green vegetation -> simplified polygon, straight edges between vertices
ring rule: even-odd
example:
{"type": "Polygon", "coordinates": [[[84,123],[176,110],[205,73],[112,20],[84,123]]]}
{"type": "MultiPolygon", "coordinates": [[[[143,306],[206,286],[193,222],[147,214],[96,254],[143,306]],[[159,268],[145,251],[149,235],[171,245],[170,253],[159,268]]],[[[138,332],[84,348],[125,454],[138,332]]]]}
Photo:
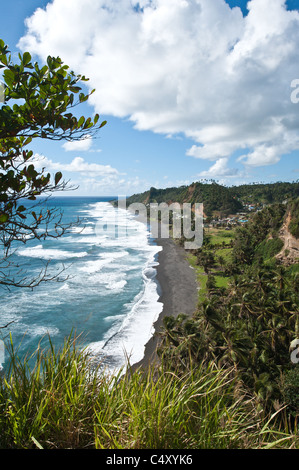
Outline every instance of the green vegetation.
{"type": "Polygon", "coordinates": [[[242,204],[237,199],[230,195],[230,193],[228,189],[216,183],[208,184],[196,182],[189,186],[182,186],[178,188],[157,189],[153,188],[146,192],[141,194],[137,194],[127,198],[127,204],[130,204],[134,202],[151,203],[155,202],[156,203],[166,202],[167,203],[176,202],[181,204],[186,203],[204,203],[204,210],[206,215],[211,215],[213,211],[217,210],[224,214],[236,213],[237,211],[242,209],[242,204]]]}
{"type": "Polygon", "coordinates": [[[229,271],[228,267],[232,260],[233,242],[235,234],[235,230],[226,231],[222,229],[206,229],[205,231],[204,244],[202,248],[194,251],[188,255],[189,262],[196,272],[198,282],[200,287],[199,294],[199,301],[203,301],[207,296],[209,284],[214,281],[214,287],[221,288],[226,288],[229,281],[229,271]]]}
{"type": "Polygon", "coordinates": [[[272,413],[285,406],[276,423],[278,429],[283,428],[295,432],[297,428],[299,409],[298,399],[299,387],[298,365],[291,362],[290,347],[293,340],[299,337],[299,288],[299,263],[284,267],[275,259],[275,255],[281,251],[284,242],[279,238],[279,231],[287,216],[291,213],[291,221],[298,219],[298,199],[288,204],[274,204],[253,215],[248,223],[243,227],[227,232],[227,236],[231,235],[232,248],[218,246],[223,234],[214,230],[208,233],[207,240],[200,249],[190,254],[190,262],[196,270],[200,284],[199,303],[197,310],[191,319],[181,316],[176,319],[165,318],[161,354],[170,367],[180,362],[183,370],[198,364],[214,365],[221,368],[233,368],[236,380],[254,396],[257,409],[272,413]]]}
{"type": "Polygon", "coordinates": [[[0,448],[48,448],[151,449],[282,448],[299,448],[298,427],[298,366],[290,361],[290,344],[299,334],[298,264],[288,267],[279,266],[273,257],[279,248],[278,232],[288,210],[288,206],[274,205],[256,214],[246,226],[229,231],[214,229],[207,230],[203,247],[189,254],[190,262],[196,271],[200,285],[198,308],[192,317],[181,316],[165,318],[159,349],[160,362],[146,369],[109,375],[69,338],[61,351],[55,351],[51,344],[47,351],[37,350],[34,367],[29,367],[29,361],[18,358],[11,343],[10,368],[0,380],[0,448]],[[250,255],[237,258],[241,252],[250,255]],[[251,243],[250,237],[254,237],[256,244],[251,243]]]}
{"type": "Polygon", "coordinates": [[[257,258],[263,262],[270,261],[271,261],[274,256],[280,252],[284,245],[281,239],[279,238],[272,238],[274,239],[265,240],[259,244],[255,251],[255,258],[257,258]]]}
{"type": "Polygon", "coordinates": [[[26,361],[18,359],[11,346],[11,367],[0,383],[0,448],[41,448],[46,449],[69,448],[128,449],[162,449],[267,448],[277,442],[277,446],[295,446],[297,441],[296,435],[275,430],[275,416],[269,423],[255,407],[253,398],[243,389],[237,386],[231,369],[217,369],[214,365],[196,367],[182,371],[180,367],[170,370],[161,365],[157,368],[153,366],[147,371],[137,371],[122,375],[109,376],[91,362],[87,354],[79,348],[79,344],[69,338],[62,349],[57,351],[51,346],[48,352],[37,351],[35,361],[35,367],[30,369],[26,361]]]}
{"type": "Polygon", "coordinates": [[[267,184],[257,184],[228,187],[223,186],[213,181],[206,182],[195,182],[188,186],[175,187],[163,189],[150,188],[150,190],[140,194],[135,194],[127,199],[127,203],[140,202],[146,204],[154,202],[159,203],[163,202],[170,203],[174,202],[183,203],[203,203],[205,215],[209,217],[215,212],[223,216],[227,216],[242,211],[246,210],[245,204],[253,204],[260,208],[265,204],[282,203],[287,200],[291,200],[299,197],[299,182],[287,183],[282,182],[267,184]]]}
{"type": "MultiPolygon", "coordinates": [[[[37,349],[34,357],[19,358],[11,342],[7,344],[8,368],[0,375],[0,449],[17,448],[179,449],[250,448],[298,448],[299,382],[298,365],[290,361],[290,345],[299,335],[299,264],[281,267],[274,257],[283,247],[278,231],[290,215],[289,231],[298,239],[299,205],[299,183],[276,183],[269,185],[246,185],[230,188],[211,182],[160,190],[152,188],[146,193],[132,196],[127,202],[175,202],[204,203],[206,216],[234,214],[244,208],[244,204],[272,204],[253,215],[245,226],[231,230],[208,230],[202,248],[190,253],[190,263],[195,268],[200,285],[198,308],[192,317],[165,317],[159,348],[160,361],[143,370],[127,370],[111,376],[91,359],[75,340],[68,338],[62,350],[56,351],[50,341],[48,350],[37,349]]],[[[35,200],[36,196],[66,188],[61,182],[62,174],[57,172],[51,184],[51,176],[37,171],[31,161],[34,153],[25,148],[37,137],[55,140],[81,138],[102,127],[106,122],[97,125],[99,117],[77,119],[68,109],[88,99],[77,84],[86,77],[76,76],[58,58],[48,57],[46,66],[33,65],[29,52],[19,56],[20,64],[14,64],[4,43],[0,39],[0,66],[3,70],[5,102],[0,111],[0,145],[1,159],[0,224],[5,263],[12,241],[24,242],[28,234],[43,238],[48,235],[47,231],[37,236],[37,229],[42,222],[48,224],[54,214],[29,212],[20,203],[21,198],[35,200]],[[79,100],[74,103],[74,96],[79,93],[79,100]]],[[[1,284],[25,286],[21,281],[9,279],[1,266],[1,284]]],[[[48,277],[39,277],[27,284],[32,287],[48,277]]],[[[59,217],[56,228],[62,228],[59,217]]]]}
{"type": "Polygon", "coordinates": [[[87,81],[86,77],[72,73],[59,57],[48,57],[46,65],[40,66],[37,62],[33,63],[30,53],[19,54],[18,63],[14,63],[5,43],[0,38],[0,67],[2,75],[4,95],[4,102],[0,107],[0,240],[3,252],[0,262],[0,284],[5,286],[32,287],[51,279],[42,263],[40,274],[33,278],[30,274],[18,269],[18,275],[13,277],[10,271],[12,264],[10,256],[12,244],[25,243],[28,238],[42,240],[47,237],[58,238],[64,234],[70,225],[63,224],[60,211],[43,207],[37,203],[28,210],[24,205],[24,200],[36,201],[37,196],[48,197],[54,192],[72,188],[63,181],[61,172],[56,172],[53,177],[43,169],[35,169],[34,152],[27,147],[36,139],[59,140],[78,140],[91,136],[105,124],[98,122],[100,115],[95,115],[93,119],[82,116],[78,119],[71,111],[74,107],[88,100],[90,94],[84,94],[78,83],[87,81]],[[49,223],[54,224],[54,229],[49,233],[49,223]]]}
{"type": "Polygon", "coordinates": [[[229,189],[231,194],[241,200],[245,203],[256,204],[265,204],[282,203],[287,200],[293,199],[299,197],[299,181],[297,181],[292,183],[288,182],[280,182],[264,184],[263,183],[257,184],[255,183],[251,184],[247,184],[239,186],[234,186],[229,189]]]}
{"type": "Polygon", "coordinates": [[[290,216],[291,218],[289,226],[289,230],[292,235],[296,238],[299,239],[299,197],[298,199],[291,202],[290,207],[290,216]]]}
{"type": "Polygon", "coordinates": [[[245,227],[237,229],[234,244],[233,255],[234,263],[251,265],[254,262],[267,246],[267,253],[262,257],[269,256],[279,251],[280,243],[279,241],[274,242],[269,240],[269,237],[276,239],[278,235],[278,231],[282,224],[287,212],[287,206],[283,204],[274,204],[259,212],[255,213],[245,227]],[[265,244],[259,249],[260,244],[265,244]]]}

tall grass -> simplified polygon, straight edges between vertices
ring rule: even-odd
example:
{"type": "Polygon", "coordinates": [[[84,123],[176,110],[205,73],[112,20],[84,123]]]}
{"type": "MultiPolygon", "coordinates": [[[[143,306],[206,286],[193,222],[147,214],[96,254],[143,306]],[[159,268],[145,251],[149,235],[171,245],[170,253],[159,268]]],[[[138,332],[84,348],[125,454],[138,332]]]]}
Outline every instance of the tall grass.
{"type": "MultiPolygon", "coordinates": [[[[35,367],[29,368],[32,358],[22,360],[18,358],[11,343],[10,352],[10,368],[0,380],[0,448],[42,448],[159,449],[224,448],[262,447],[274,442],[275,437],[268,425],[264,426],[261,418],[251,401],[236,387],[230,371],[217,370],[211,365],[207,370],[199,367],[181,374],[169,370],[162,365],[144,370],[121,372],[113,376],[106,374],[100,366],[94,366],[86,352],[80,348],[75,340],[68,338],[62,348],[56,351],[50,341],[48,350],[38,349],[35,355],[35,367]]],[[[278,437],[282,446],[286,440],[295,446],[293,436],[281,433],[278,437]]]]}

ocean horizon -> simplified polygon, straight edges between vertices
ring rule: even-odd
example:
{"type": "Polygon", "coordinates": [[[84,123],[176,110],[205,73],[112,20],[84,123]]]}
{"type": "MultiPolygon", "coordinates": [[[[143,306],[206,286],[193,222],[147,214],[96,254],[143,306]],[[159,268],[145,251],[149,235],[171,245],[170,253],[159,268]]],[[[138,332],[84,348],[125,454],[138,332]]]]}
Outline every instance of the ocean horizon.
{"type": "MultiPolygon", "coordinates": [[[[68,224],[80,218],[80,226],[75,225],[60,238],[49,238],[42,240],[28,238],[25,244],[19,242],[11,259],[28,271],[28,275],[36,276],[44,265],[50,260],[49,272],[54,274],[63,269],[59,281],[49,281],[41,284],[33,289],[12,287],[9,291],[2,289],[3,303],[1,319],[2,326],[12,322],[7,328],[1,330],[1,339],[8,341],[9,332],[19,357],[32,354],[39,346],[47,348],[49,335],[55,348],[63,346],[65,339],[71,335],[78,336],[80,345],[87,348],[94,358],[112,372],[126,366],[127,358],[132,366],[143,358],[145,345],[154,333],[153,325],[163,308],[163,304],[158,301],[161,293],[156,279],[157,255],[162,248],[156,244],[147,225],[139,221],[128,211],[113,206],[109,203],[114,197],[99,197],[62,196],[50,198],[46,203],[49,209],[57,208],[63,211],[63,223],[68,224]]],[[[7,356],[3,367],[7,366],[7,356]]]]}

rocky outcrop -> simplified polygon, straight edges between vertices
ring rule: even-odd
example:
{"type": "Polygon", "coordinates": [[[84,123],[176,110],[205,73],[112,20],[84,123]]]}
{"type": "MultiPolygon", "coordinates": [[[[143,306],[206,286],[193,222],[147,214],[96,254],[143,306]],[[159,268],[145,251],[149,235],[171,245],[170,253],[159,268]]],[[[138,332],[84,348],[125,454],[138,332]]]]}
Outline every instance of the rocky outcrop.
{"type": "Polygon", "coordinates": [[[289,211],[285,220],[279,232],[279,236],[284,243],[282,250],[275,257],[282,263],[286,265],[290,265],[299,262],[299,239],[297,239],[290,233],[289,229],[289,225],[291,220],[291,215],[289,211]]]}

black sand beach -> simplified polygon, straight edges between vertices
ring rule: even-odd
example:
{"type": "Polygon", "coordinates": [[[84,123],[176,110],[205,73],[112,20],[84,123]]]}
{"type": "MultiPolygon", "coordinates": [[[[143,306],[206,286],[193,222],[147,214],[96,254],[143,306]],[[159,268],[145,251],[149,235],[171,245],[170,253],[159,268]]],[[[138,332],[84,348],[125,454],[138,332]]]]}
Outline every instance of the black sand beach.
{"type": "MultiPolygon", "coordinates": [[[[159,264],[157,267],[157,275],[156,277],[161,289],[161,295],[159,301],[163,303],[163,309],[154,325],[155,331],[157,333],[163,324],[163,318],[166,316],[177,316],[181,313],[188,315],[192,315],[196,308],[198,299],[198,285],[195,272],[191,267],[186,258],[187,254],[183,247],[177,246],[171,238],[159,238],[155,240],[159,246],[162,246],[162,251],[159,252],[158,257],[159,264]]],[[[139,362],[133,366],[133,369],[146,366],[150,364],[155,360],[158,343],[158,339],[155,334],[146,345],[144,358],[139,362]]]]}

